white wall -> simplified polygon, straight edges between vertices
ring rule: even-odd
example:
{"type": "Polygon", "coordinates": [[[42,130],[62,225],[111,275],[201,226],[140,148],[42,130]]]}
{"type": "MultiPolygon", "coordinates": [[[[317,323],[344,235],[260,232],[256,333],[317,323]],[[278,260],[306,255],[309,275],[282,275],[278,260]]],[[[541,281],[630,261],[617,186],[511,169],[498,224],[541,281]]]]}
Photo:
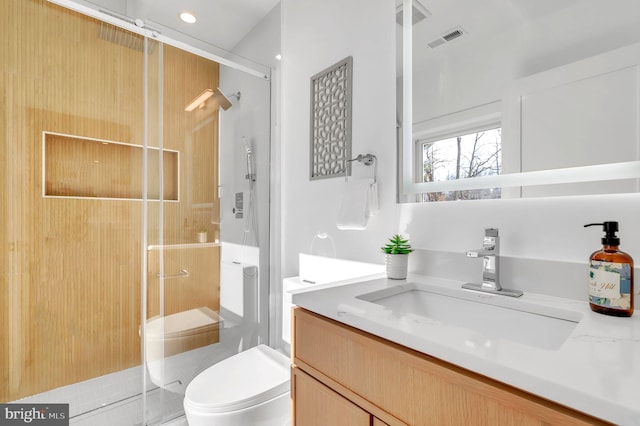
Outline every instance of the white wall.
{"type": "MultiPolygon", "coordinates": [[[[311,239],[318,230],[329,232],[336,241],[338,257],[379,263],[383,261],[378,248],[389,234],[399,231],[411,236],[414,247],[422,249],[411,257],[410,270],[468,279],[478,272],[475,264],[467,273],[467,265],[448,261],[465,262],[458,254],[481,245],[484,227],[499,227],[502,238],[502,252],[507,258],[535,260],[540,267],[519,284],[525,288],[534,281],[546,281],[543,291],[553,293],[557,289],[571,289],[557,294],[579,297],[586,292],[586,278],[580,274],[590,254],[600,246],[600,232],[595,229],[584,229],[582,225],[590,222],[612,220],[620,221],[622,248],[640,260],[640,194],[533,199],[456,202],[433,204],[395,204],[395,62],[394,0],[283,0],[283,75],[282,234],[283,276],[297,275],[297,253],[308,252],[311,239]],[[341,198],[342,181],[337,179],[310,182],[308,178],[309,134],[309,76],[351,54],[354,61],[353,123],[353,153],[371,152],[380,158],[379,171],[381,210],[365,231],[338,231],[334,225],[341,198]],[[557,262],[570,266],[560,278],[555,275],[557,262]],[[433,260],[441,253],[452,254],[446,261],[433,260]],[[464,269],[461,277],[455,269],[464,269]]],[[[570,52],[560,49],[546,54],[532,49],[532,55],[521,65],[534,72],[541,71],[541,64],[556,63],[564,58],[588,56],[589,43],[580,43],[570,52]]],[[[598,53],[603,47],[601,42],[592,47],[598,53]]],[[[603,43],[611,40],[613,35],[607,33],[603,43]]],[[[522,69],[513,74],[521,75],[522,69]]]]}
{"type": "MultiPolygon", "coordinates": [[[[298,252],[309,253],[311,241],[318,231],[326,232],[335,240],[337,257],[375,262],[383,261],[378,250],[385,236],[394,230],[395,205],[395,41],[394,0],[283,0],[283,46],[282,77],[283,105],[282,128],[283,139],[282,154],[282,232],[283,276],[298,275],[298,252]],[[353,56],[353,80],[352,155],[371,153],[379,159],[378,175],[381,212],[371,218],[366,231],[340,231],[335,227],[345,179],[339,178],[309,181],[309,151],[310,77],[348,56],[353,56]]],[[[354,168],[363,167],[355,163],[354,168]]]]}

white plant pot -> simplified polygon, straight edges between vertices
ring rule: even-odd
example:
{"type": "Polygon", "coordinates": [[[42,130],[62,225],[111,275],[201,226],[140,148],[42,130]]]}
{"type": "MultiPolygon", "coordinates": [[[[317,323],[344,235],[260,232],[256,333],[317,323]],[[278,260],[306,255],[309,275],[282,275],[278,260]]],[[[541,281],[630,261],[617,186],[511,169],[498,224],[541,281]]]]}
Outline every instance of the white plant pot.
{"type": "Polygon", "coordinates": [[[406,279],[407,275],[408,263],[409,254],[385,254],[386,260],[386,270],[387,278],[391,279],[395,279],[399,280],[406,279]]]}

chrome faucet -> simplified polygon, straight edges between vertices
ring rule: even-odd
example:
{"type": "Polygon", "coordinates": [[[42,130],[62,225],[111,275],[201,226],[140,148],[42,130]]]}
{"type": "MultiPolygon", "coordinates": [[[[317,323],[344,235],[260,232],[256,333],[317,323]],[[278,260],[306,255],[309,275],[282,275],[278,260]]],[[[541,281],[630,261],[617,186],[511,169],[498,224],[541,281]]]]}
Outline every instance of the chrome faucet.
{"type": "Polygon", "coordinates": [[[483,257],[483,265],[482,280],[481,284],[471,283],[463,284],[462,288],[514,297],[520,297],[523,293],[522,291],[503,288],[500,283],[500,267],[499,244],[499,234],[497,228],[486,228],[482,248],[465,252],[467,257],[478,258],[483,257]]]}

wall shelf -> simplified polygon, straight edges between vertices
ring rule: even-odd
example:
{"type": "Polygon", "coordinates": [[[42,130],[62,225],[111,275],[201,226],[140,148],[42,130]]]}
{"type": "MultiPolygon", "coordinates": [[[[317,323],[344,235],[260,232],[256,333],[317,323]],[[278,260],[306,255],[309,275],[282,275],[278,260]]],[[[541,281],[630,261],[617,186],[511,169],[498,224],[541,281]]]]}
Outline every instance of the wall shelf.
{"type": "MultiPolygon", "coordinates": [[[[48,132],[43,132],[43,197],[59,197],[139,200],[143,199],[143,146],[119,142],[48,132]]],[[[164,179],[162,200],[167,201],[179,201],[179,151],[163,149],[162,165],[164,179]]],[[[160,157],[158,148],[148,147],[148,199],[160,200],[160,157]]]]}

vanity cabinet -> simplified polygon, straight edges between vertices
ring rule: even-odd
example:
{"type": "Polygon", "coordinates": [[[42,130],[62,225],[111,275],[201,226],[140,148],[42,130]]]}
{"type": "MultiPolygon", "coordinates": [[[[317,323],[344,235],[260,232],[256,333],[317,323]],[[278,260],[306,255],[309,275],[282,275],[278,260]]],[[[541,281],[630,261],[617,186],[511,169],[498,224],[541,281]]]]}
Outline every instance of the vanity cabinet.
{"type": "Polygon", "coordinates": [[[319,425],[438,425],[443,424],[458,425],[541,425],[545,424],[566,425],[590,425],[607,423],[499,382],[353,328],[300,308],[293,308],[293,360],[292,389],[294,426],[319,425]]]}
{"type": "Polygon", "coordinates": [[[294,398],[296,402],[295,419],[295,425],[315,426],[336,425],[370,426],[372,422],[372,415],[304,372],[298,368],[294,368],[292,374],[292,386],[294,398]]]}

